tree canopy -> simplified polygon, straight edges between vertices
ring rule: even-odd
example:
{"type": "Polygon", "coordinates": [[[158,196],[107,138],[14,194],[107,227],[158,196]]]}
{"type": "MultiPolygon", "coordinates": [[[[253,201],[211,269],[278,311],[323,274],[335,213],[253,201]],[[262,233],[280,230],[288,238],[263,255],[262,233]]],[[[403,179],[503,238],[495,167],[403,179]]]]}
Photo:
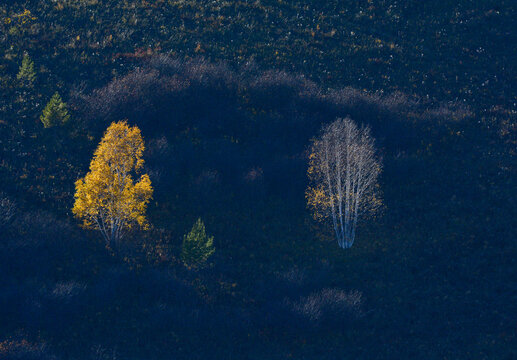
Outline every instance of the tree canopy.
{"type": "Polygon", "coordinates": [[[112,245],[122,238],[125,233],[136,225],[145,229],[148,225],[145,213],[153,192],[150,179],[147,174],[143,174],[135,184],[132,173],[137,173],[142,169],[144,162],[142,155],[145,147],[140,130],[136,126],[130,127],[125,120],[110,124],[98,147],[90,164],[90,170],[85,177],[76,182],[75,204],[72,211],[76,217],[82,219],[84,226],[100,230],[108,246],[112,245]]]}
{"type": "Polygon", "coordinates": [[[312,184],[306,192],[308,204],[317,219],[330,219],[340,248],[350,248],[354,243],[357,223],[361,215],[374,212],[381,205],[377,189],[377,179],[381,170],[381,165],[368,127],[359,127],[349,118],[335,120],[323,128],[321,136],[313,141],[309,158],[308,174],[312,184]]]}

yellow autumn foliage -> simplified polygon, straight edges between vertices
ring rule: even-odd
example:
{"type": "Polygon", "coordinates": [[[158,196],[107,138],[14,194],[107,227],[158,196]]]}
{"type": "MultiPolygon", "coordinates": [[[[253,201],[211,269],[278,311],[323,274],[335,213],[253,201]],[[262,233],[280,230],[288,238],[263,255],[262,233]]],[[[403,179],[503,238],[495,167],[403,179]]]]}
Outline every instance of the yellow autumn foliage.
{"type": "Polygon", "coordinates": [[[330,196],[326,193],[324,188],[321,184],[316,186],[309,186],[305,192],[308,207],[312,210],[312,213],[315,220],[322,221],[328,217],[328,210],[331,205],[331,200],[330,196]]]}
{"type": "Polygon", "coordinates": [[[143,173],[135,184],[132,174],[136,174],[142,169],[144,162],[142,157],[145,146],[138,126],[130,127],[125,120],[111,124],[106,131],[98,147],[90,164],[90,170],[85,177],[76,181],[75,202],[72,211],[77,218],[82,219],[85,227],[90,228],[95,228],[100,230],[108,246],[121,239],[126,232],[136,225],[148,229],[148,223],[145,215],[147,206],[153,194],[153,190],[149,176],[143,173]]]}
{"type": "Polygon", "coordinates": [[[309,179],[314,185],[307,187],[305,194],[308,206],[312,211],[313,218],[318,221],[323,221],[329,217],[329,210],[332,206],[332,202],[336,200],[328,192],[323,184],[319,181],[321,174],[321,170],[318,163],[319,159],[315,149],[318,144],[318,140],[314,140],[313,146],[309,155],[309,162],[307,172],[309,179]]]}

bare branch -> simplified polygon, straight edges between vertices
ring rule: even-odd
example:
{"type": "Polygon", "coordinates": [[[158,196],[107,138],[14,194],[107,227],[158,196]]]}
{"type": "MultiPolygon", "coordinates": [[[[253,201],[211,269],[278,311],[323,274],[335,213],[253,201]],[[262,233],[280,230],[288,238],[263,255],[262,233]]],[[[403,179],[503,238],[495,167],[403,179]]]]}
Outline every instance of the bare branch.
{"type": "Polygon", "coordinates": [[[359,218],[374,212],[380,205],[377,189],[377,180],[381,170],[381,162],[375,151],[375,144],[368,127],[359,128],[350,118],[336,120],[323,128],[321,136],[312,142],[310,161],[308,174],[315,188],[322,190],[323,194],[319,193],[317,200],[308,189],[307,195],[310,205],[318,216],[330,219],[340,247],[345,248],[351,247],[355,239],[356,228],[359,218]]]}

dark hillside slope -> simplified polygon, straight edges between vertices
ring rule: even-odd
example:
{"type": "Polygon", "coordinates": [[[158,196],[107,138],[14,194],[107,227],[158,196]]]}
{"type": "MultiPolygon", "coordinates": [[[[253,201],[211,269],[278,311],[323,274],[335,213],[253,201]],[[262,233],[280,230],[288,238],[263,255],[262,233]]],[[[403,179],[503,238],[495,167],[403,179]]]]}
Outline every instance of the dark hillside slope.
{"type": "Polygon", "coordinates": [[[129,63],[153,53],[170,53],[180,56],[204,56],[214,60],[226,60],[237,66],[253,58],[266,68],[278,68],[305,74],[314,80],[335,87],[347,85],[362,89],[381,90],[391,93],[397,90],[443,101],[467,101],[472,108],[488,109],[495,105],[506,107],[513,106],[517,94],[513,83],[516,73],[516,55],[507,46],[517,41],[515,32],[517,13],[515,2],[510,0],[496,0],[478,1],[464,0],[433,2],[382,0],[331,0],[327,1],[299,0],[286,2],[270,1],[219,1],[199,0],[146,2],[117,0],[53,2],[35,0],[10,2],[0,5],[0,16],[5,20],[0,23],[1,48],[5,55],[1,61],[2,66],[15,72],[24,51],[31,53],[37,64],[48,70],[41,76],[61,87],[69,88],[74,82],[85,81],[95,87],[111,78],[113,73],[125,72],[129,63]],[[28,9],[31,15],[22,15],[28,9]]]}
{"type": "Polygon", "coordinates": [[[0,359],[437,359],[517,359],[516,166],[517,132],[515,72],[515,4],[511,1],[272,1],[50,1],[28,0],[0,4],[0,246],[0,359]],[[308,144],[324,124],[344,115],[371,127],[384,162],[381,185],[385,207],[380,215],[361,225],[356,243],[348,252],[339,249],[327,228],[316,223],[307,211],[305,198],[308,144]],[[106,250],[98,233],[82,229],[71,214],[75,180],[85,175],[95,147],[109,123],[123,119],[140,127],[146,144],[145,167],[156,191],[148,212],[152,231],[133,233],[116,253],[106,250]],[[217,248],[207,270],[186,269],[179,257],[183,236],[201,216],[217,248]],[[44,128],[39,119],[42,108],[58,89],[71,110],[71,121],[63,127],[44,128]],[[21,86],[16,76],[24,51],[34,60],[38,78],[32,86],[21,86]]]}

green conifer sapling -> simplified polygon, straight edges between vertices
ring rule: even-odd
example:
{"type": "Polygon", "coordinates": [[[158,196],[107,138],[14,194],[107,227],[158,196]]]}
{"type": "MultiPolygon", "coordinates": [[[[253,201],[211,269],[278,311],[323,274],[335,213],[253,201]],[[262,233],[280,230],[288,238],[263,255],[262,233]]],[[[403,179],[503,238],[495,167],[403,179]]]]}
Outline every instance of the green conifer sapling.
{"type": "Polygon", "coordinates": [[[191,231],[187,234],[184,237],[181,256],[182,260],[186,266],[197,268],[204,266],[209,257],[215,252],[215,248],[213,244],[213,237],[207,236],[204,223],[200,218],[193,226],[191,231]]]}
{"type": "Polygon", "coordinates": [[[23,58],[21,66],[19,67],[19,71],[17,75],[17,79],[24,85],[32,86],[36,78],[36,73],[34,69],[34,63],[31,59],[28,54],[25,54],[23,58]]]}
{"type": "Polygon", "coordinates": [[[44,109],[40,118],[45,128],[49,128],[55,126],[64,124],[69,120],[70,116],[68,112],[67,105],[62,100],[59,94],[56,92],[51,99],[44,109]]]}

